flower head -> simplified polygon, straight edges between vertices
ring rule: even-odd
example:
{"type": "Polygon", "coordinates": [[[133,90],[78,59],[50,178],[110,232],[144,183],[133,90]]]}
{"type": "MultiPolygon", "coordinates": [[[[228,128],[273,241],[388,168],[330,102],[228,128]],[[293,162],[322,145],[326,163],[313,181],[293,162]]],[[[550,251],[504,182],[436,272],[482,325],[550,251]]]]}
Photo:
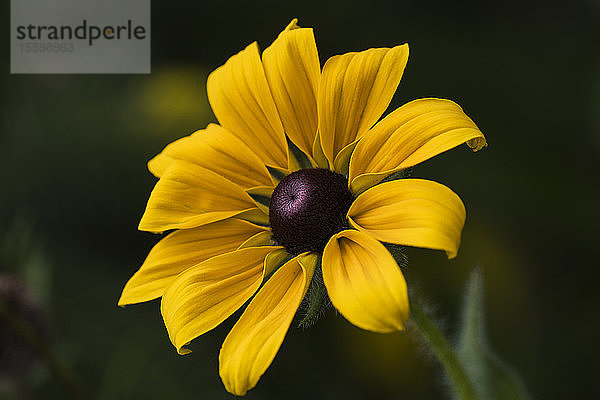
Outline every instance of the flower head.
{"type": "Polygon", "coordinates": [[[420,179],[383,179],[466,142],[475,152],[487,145],[483,134],[458,105],[451,101],[431,98],[412,101],[382,118],[400,81],[408,58],[408,45],[373,49],[331,57],[321,69],[312,28],[300,28],[295,19],[261,55],[254,42],[211,73],[207,83],[209,102],[219,122],[174,142],[148,163],[150,171],[159,178],[138,228],[154,232],[174,230],[157,244],[123,290],[119,305],[148,301],[162,296],[161,310],[171,341],[181,355],[190,351],[184,347],[195,338],[212,329],[252,299],[225,340],[220,353],[220,375],[228,391],[241,396],[255,386],[276,355],[317,268],[322,268],[322,277],[332,303],[348,321],[361,328],[378,332],[402,330],[409,314],[406,283],[397,263],[381,242],[443,250],[451,258],[457,254],[466,211],[459,197],[442,184],[420,179]]]}

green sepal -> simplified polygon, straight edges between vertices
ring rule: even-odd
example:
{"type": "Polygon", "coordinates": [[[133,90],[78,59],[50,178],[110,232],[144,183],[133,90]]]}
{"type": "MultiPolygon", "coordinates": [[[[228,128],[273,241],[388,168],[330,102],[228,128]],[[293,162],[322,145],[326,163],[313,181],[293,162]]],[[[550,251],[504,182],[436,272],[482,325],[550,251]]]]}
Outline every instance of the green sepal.
{"type": "Polygon", "coordinates": [[[302,304],[303,316],[298,325],[301,328],[308,328],[314,325],[331,305],[331,303],[322,276],[321,262],[322,258],[320,256],[313,277],[302,304]]]}

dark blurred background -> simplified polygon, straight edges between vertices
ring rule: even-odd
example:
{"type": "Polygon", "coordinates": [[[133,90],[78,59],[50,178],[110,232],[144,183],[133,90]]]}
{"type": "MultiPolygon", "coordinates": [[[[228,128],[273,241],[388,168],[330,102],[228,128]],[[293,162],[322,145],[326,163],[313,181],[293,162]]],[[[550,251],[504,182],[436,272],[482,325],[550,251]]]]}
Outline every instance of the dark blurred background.
{"type": "MultiPolygon", "coordinates": [[[[2,2],[3,28],[0,74],[0,274],[15,274],[26,282],[46,313],[49,343],[58,358],[96,399],[229,399],[218,377],[218,349],[235,318],[194,342],[192,356],[178,356],[169,341],[156,302],[119,309],[116,305],[121,290],[158,238],[135,229],[155,180],[146,170],[146,162],[171,141],[203,127],[214,118],[208,106],[204,83],[209,72],[255,39],[264,50],[294,16],[303,26],[313,26],[322,62],[334,54],[408,42],[412,53],[392,108],[419,97],[444,97],[457,101],[485,133],[490,147],[474,155],[464,146],[416,167],[413,175],[440,181],[459,193],[467,206],[468,217],[458,258],[448,261],[442,253],[408,248],[409,266],[405,272],[411,289],[435,306],[450,335],[455,334],[462,295],[471,267],[480,266],[486,283],[487,328],[491,347],[520,374],[533,399],[597,398],[599,315],[597,246],[600,236],[600,4],[598,0],[553,2],[409,1],[386,2],[309,0],[291,5],[284,2],[190,2],[173,0],[152,3],[152,74],[146,75],[9,75],[9,2],[2,2]]],[[[247,399],[375,399],[438,399],[447,396],[440,369],[409,333],[383,335],[364,332],[330,312],[309,330],[291,329],[277,358],[247,399]]],[[[41,362],[28,371],[27,382],[32,399],[68,399],[65,388],[41,362]]],[[[0,397],[12,398],[10,384],[0,380],[0,397]]]]}

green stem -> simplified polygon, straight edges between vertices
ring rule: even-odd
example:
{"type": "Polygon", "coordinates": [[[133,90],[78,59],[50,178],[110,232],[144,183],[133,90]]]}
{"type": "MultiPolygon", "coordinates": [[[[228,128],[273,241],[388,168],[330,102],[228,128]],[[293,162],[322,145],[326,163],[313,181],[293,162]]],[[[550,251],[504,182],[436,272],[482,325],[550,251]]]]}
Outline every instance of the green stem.
{"type": "Polygon", "coordinates": [[[445,370],[453,385],[457,398],[461,400],[476,400],[477,398],[472,385],[463,367],[460,363],[454,350],[439,329],[415,300],[411,300],[410,307],[412,325],[421,335],[441,364],[445,370]]]}

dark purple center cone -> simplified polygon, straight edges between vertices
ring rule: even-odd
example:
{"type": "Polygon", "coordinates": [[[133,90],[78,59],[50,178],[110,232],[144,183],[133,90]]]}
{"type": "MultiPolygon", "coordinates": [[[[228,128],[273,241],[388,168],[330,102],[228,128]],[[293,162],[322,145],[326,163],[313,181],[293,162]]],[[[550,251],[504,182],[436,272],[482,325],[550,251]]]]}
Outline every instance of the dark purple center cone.
{"type": "Polygon", "coordinates": [[[274,190],[270,203],[270,224],[273,236],[278,243],[286,248],[289,253],[296,255],[306,251],[322,252],[330,237],[347,228],[346,214],[353,200],[353,196],[348,189],[348,180],[342,175],[326,169],[303,169],[290,174],[280,181],[279,185],[274,190]]]}

